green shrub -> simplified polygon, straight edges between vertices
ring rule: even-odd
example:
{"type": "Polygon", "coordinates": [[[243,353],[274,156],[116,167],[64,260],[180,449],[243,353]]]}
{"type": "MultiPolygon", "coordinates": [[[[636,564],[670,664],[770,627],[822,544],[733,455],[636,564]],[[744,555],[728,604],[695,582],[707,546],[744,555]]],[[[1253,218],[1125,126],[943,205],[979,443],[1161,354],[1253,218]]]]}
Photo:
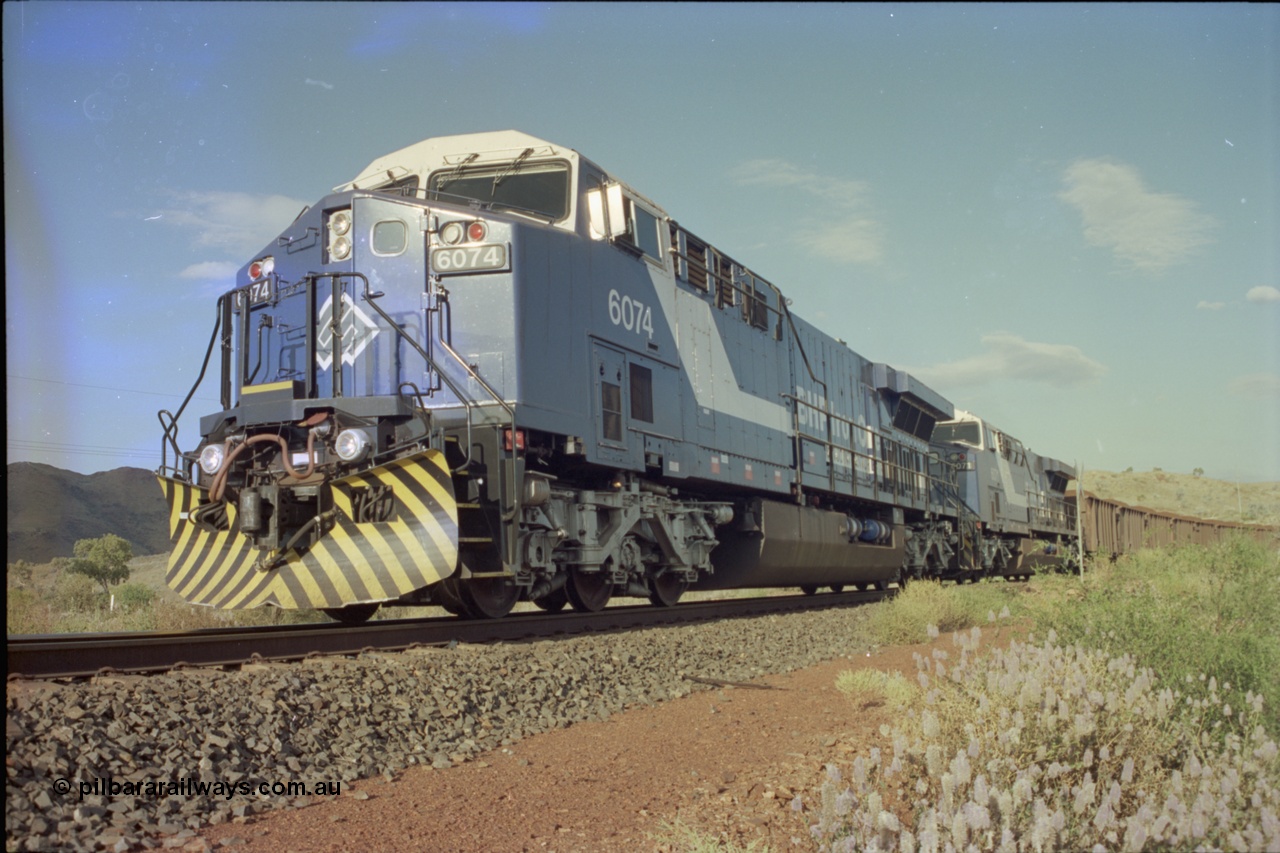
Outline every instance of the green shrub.
{"type": "Polygon", "coordinates": [[[45,600],[30,588],[10,587],[7,592],[6,613],[6,628],[9,635],[52,633],[53,627],[48,605],[45,600]]]}
{"type": "Polygon", "coordinates": [[[126,583],[117,587],[114,591],[116,607],[128,610],[134,610],[150,606],[156,597],[156,592],[149,587],[136,583],[126,583]]]}
{"type": "Polygon", "coordinates": [[[33,581],[34,566],[26,560],[21,559],[7,564],[6,585],[8,589],[29,587],[33,581]]]}
{"type": "Polygon", "coordinates": [[[99,583],[104,593],[110,593],[109,586],[121,583],[128,579],[131,571],[129,562],[132,558],[132,548],[129,542],[118,536],[109,533],[95,539],[81,539],[74,544],[74,557],[65,562],[66,569],[71,572],[84,575],[99,583]]]}
{"type": "Polygon", "coordinates": [[[1072,599],[1048,602],[1037,609],[1037,623],[1056,630],[1066,641],[1106,650],[1113,655],[1128,654],[1157,672],[1163,685],[1174,687],[1211,672],[1221,681],[1224,701],[1241,708],[1249,691],[1266,699],[1265,724],[1274,735],[1280,733],[1280,623],[1280,554],[1248,540],[1232,539],[1207,548],[1195,546],[1145,551],[1124,557],[1108,569],[1088,573],[1080,592],[1072,599]]]}
{"type": "Polygon", "coordinates": [[[57,614],[91,614],[105,608],[107,601],[98,584],[85,575],[62,571],[54,581],[50,596],[51,607],[57,614]]]}

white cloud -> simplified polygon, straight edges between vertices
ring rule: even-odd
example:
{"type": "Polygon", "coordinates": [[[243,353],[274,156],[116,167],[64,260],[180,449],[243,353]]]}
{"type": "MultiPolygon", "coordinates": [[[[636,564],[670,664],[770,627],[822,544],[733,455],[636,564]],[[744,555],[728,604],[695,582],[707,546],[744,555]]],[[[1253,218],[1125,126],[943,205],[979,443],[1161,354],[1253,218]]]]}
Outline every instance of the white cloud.
{"type": "Polygon", "coordinates": [[[1137,170],[1124,164],[1101,158],[1076,161],[1063,174],[1064,189],[1058,196],[1077,209],[1082,217],[1085,239],[1089,244],[1110,249],[1118,260],[1130,267],[1146,272],[1158,272],[1188,260],[1199,247],[1212,242],[1209,232],[1217,223],[1210,217],[1196,212],[1194,203],[1175,194],[1150,192],[1145,186],[1137,170]]]}
{"type": "Polygon", "coordinates": [[[188,266],[179,273],[179,277],[188,279],[213,280],[230,279],[234,277],[240,265],[234,262],[212,261],[207,261],[188,266]]]}
{"type": "Polygon", "coordinates": [[[1256,373],[1237,377],[1229,382],[1227,388],[1229,393],[1242,396],[1255,397],[1274,397],[1280,400],[1280,374],[1268,373],[1256,373]]]}
{"type": "Polygon", "coordinates": [[[294,220],[306,204],[285,196],[219,191],[197,192],[193,191],[176,195],[178,207],[163,212],[166,221],[191,231],[195,245],[222,250],[236,257],[248,260],[250,255],[259,251],[294,220]]]}
{"type": "Polygon", "coordinates": [[[979,355],[956,361],[907,371],[934,387],[942,388],[981,385],[998,380],[1012,379],[1045,384],[1060,388],[1082,386],[1099,378],[1109,369],[1084,355],[1077,346],[1027,341],[1019,336],[1002,332],[983,336],[981,342],[986,351],[979,355]]]}
{"type": "Polygon", "coordinates": [[[884,227],[874,218],[868,202],[869,186],[866,182],[828,177],[804,170],[789,162],[777,159],[757,159],[743,162],[731,171],[731,177],[740,185],[779,188],[798,191],[821,200],[832,215],[822,218],[808,218],[791,236],[795,241],[810,248],[817,254],[840,263],[874,263],[882,260],[885,235],[884,227]]]}
{"type": "Polygon", "coordinates": [[[1249,290],[1246,295],[1247,301],[1260,303],[1267,302],[1280,302],[1280,290],[1272,286],[1257,286],[1249,290]]]}
{"type": "Polygon", "coordinates": [[[814,224],[796,236],[797,241],[811,248],[818,254],[838,262],[849,263],[873,263],[881,260],[884,237],[884,229],[876,220],[857,214],[823,224],[814,224]]]}
{"type": "Polygon", "coordinates": [[[854,203],[868,192],[869,187],[866,182],[832,178],[805,171],[786,161],[778,159],[756,159],[743,162],[730,173],[737,183],[746,186],[753,185],[792,188],[842,204],[854,203]]]}
{"type": "Polygon", "coordinates": [[[1210,310],[1214,311],[1219,310],[1225,306],[1225,303],[1221,302],[1210,302],[1202,300],[1196,306],[1197,310],[1210,310]]]}

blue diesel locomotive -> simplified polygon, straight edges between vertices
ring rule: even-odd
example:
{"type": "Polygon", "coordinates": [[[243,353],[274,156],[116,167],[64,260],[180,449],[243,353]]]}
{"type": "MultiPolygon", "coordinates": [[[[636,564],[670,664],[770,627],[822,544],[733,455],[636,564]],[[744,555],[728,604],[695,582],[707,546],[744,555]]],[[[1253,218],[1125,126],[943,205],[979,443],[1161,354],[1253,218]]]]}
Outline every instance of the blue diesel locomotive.
{"type": "Polygon", "coordinates": [[[178,447],[177,417],[163,411],[165,458],[158,476],[169,503],[173,548],[166,580],[185,600],[221,608],[318,608],[346,621],[366,620],[382,603],[435,603],[467,617],[502,617],[523,597],[549,609],[597,610],[618,594],[672,605],[688,588],[881,586],[915,577],[1019,576],[1062,558],[1075,531],[1074,508],[1063,499],[1071,467],[1039,456],[898,369],[868,360],[796,316],[778,287],[680,226],[659,206],[573,150],[513,130],[429,139],[382,157],[303,213],[243,268],[219,304],[205,365],[220,355],[221,409],[200,419],[200,445],[187,454],[178,447]]]}

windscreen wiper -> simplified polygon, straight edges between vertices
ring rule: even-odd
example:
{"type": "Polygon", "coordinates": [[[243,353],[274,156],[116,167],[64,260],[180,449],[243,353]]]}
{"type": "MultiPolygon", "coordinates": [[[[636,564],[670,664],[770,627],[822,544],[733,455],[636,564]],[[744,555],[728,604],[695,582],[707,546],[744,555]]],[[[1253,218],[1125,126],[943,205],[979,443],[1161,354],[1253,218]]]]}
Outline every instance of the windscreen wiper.
{"type": "Polygon", "coordinates": [[[444,189],[444,187],[458,179],[462,174],[468,164],[478,158],[479,153],[471,153],[458,163],[452,172],[447,176],[439,180],[435,187],[436,192],[444,189]]]}
{"type": "Polygon", "coordinates": [[[491,196],[495,193],[502,181],[518,172],[522,164],[533,152],[534,148],[526,148],[520,155],[516,157],[508,167],[502,172],[495,176],[491,190],[491,196]]]}

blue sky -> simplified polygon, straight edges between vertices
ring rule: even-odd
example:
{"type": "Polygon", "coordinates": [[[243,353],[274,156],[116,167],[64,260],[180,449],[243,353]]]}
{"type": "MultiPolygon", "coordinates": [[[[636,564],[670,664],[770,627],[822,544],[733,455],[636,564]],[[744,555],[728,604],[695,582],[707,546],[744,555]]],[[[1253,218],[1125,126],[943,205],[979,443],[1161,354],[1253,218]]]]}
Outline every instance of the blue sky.
{"type": "MultiPolygon", "coordinates": [[[[1280,7],[1264,5],[674,5],[65,3],[36,1],[3,4],[3,55],[8,461],[34,460],[84,472],[159,464],[158,408],[176,408],[196,376],[213,324],[214,299],[238,268],[311,203],[382,154],[431,136],[514,128],[576,149],[662,205],[680,223],[772,281],[793,300],[793,309],[870,359],[910,370],[958,405],[982,415],[1038,452],[1095,468],[1205,472],[1224,479],[1280,480],[1280,7]]],[[[215,385],[207,381],[182,426],[187,449],[197,440],[197,417],[217,408],[215,385]]]]}

